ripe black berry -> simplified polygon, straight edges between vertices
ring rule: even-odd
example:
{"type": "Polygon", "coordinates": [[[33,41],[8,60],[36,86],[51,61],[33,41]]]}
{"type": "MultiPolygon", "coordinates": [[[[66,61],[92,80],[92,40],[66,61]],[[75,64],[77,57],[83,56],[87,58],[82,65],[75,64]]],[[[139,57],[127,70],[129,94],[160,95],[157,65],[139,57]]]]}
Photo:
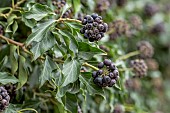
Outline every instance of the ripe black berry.
{"type": "Polygon", "coordinates": [[[95,70],[92,74],[92,77],[95,78],[98,76],[96,71],[95,70]]]}
{"type": "Polygon", "coordinates": [[[109,84],[111,80],[112,79],[108,76],[104,76],[102,80],[103,82],[104,83],[109,84]]]}
{"type": "Polygon", "coordinates": [[[83,26],[84,24],[83,28],[86,28],[83,30],[82,28],[80,31],[81,34],[84,34],[86,39],[89,39],[90,42],[97,41],[101,39],[103,36],[104,38],[104,32],[106,32],[108,28],[107,24],[105,23],[103,23],[102,18],[100,15],[99,17],[97,13],[96,15],[95,13],[91,15],[86,15],[82,21],[83,26]]]}
{"type": "Polygon", "coordinates": [[[96,72],[95,70],[92,74],[92,77],[95,79],[93,80],[95,84],[99,85],[97,86],[105,87],[107,86],[112,87],[116,82],[119,78],[119,74],[118,70],[112,61],[111,63],[111,60],[107,59],[106,59],[105,58],[104,62],[100,62],[98,65],[99,70],[96,72]],[[111,70],[110,68],[111,65],[111,70]],[[102,82],[101,80],[102,78],[102,82]]]}
{"type": "Polygon", "coordinates": [[[111,63],[109,68],[112,70],[115,70],[116,67],[114,63],[111,63]]]}
{"type": "Polygon", "coordinates": [[[94,13],[90,16],[94,19],[96,19],[98,16],[98,14],[94,13]]]}
{"type": "Polygon", "coordinates": [[[112,79],[109,84],[108,86],[111,87],[116,83],[116,80],[114,79],[112,79]]]}
{"type": "Polygon", "coordinates": [[[83,25],[86,25],[87,23],[87,19],[83,19],[82,22],[83,25]]]}
{"type": "Polygon", "coordinates": [[[94,79],[94,83],[95,83],[100,86],[102,85],[102,77],[97,77],[94,79]]]}
{"type": "Polygon", "coordinates": [[[98,68],[103,68],[104,67],[104,63],[102,62],[101,62],[98,64],[98,68]]]}
{"type": "Polygon", "coordinates": [[[111,61],[110,59],[106,59],[105,58],[104,63],[106,66],[110,66],[112,62],[111,61]]]}
{"type": "Polygon", "coordinates": [[[103,74],[103,70],[98,70],[97,73],[98,75],[102,75],[103,74]]]}

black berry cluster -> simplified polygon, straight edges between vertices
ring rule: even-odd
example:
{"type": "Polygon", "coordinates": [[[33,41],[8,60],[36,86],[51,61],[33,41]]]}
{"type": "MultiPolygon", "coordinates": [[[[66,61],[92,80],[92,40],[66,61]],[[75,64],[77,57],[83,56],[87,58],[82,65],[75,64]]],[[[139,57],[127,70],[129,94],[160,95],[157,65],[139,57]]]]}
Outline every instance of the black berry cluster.
{"type": "Polygon", "coordinates": [[[4,26],[0,25],[0,35],[3,35],[4,31],[3,27],[4,26]]]}
{"type": "Polygon", "coordinates": [[[144,8],[144,12],[146,16],[151,17],[153,16],[158,12],[159,8],[156,4],[147,3],[144,8]]]}
{"type": "Polygon", "coordinates": [[[134,28],[138,30],[142,27],[142,21],[141,17],[140,17],[137,15],[132,15],[129,19],[130,23],[132,26],[134,28]]]}
{"type": "Polygon", "coordinates": [[[155,25],[151,28],[151,34],[156,35],[163,33],[165,31],[164,24],[162,21],[161,23],[159,23],[155,25]]]}
{"type": "Polygon", "coordinates": [[[124,35],[129,36],[130,32],[130,29],[128,24],[126,24],[128,23],[122,20],[117,20],[115,21],[114,21],[111,27],[113,27],[111,28],[115,30],[115,32],[114,33],[118,36],[124,35]]]}
{"type": "Polygon", "coordinates": [[[4,87],[7,91],[12,101],[16,96],[17,92],[16,91],[16,87],[17,89],[16,85],[6,84],[8,85],[4,85],[4,87]]]}
{"type": "Polygon", "coordinates": [[[0,112],[4,111],[6,107],[7,108],[8,107],[10,99],[10,97],[7,92],[7,90],[3,87],[1,85],[0,90],[0,112]]]}
{"type": "Polygon", "coordinates": [[[151,58],[152,57],[154,53],[154,49],[152,45],[147,41],[141,41],[137,43],[137,49],[138,49],[140,53],[140,57],[143,58],[151,58]]]}
{"type": "Polygon", "coordinates": [[[125,5],[127,2],[127,0],[116,0],[116,2],[117,6],[121,7],[125,6],[125,5]]]}
{"type": "Polygon", "coordinates": [[[55,13],[58,14],[60,13],[62,6],[63,8],[66,3],[66,1],[64,0],[53,0],[52,3],[55,7],[56,5],[55,13]]]}
{"type": "Polygon", "coordinates": [[[99,0],[97,3],[96,7],[96,11],[101,13],[101,12],[105,11],[109,8],[110,4],[108,0],[99,0]]]}
{"type": "Polygon", "coordinates": [[[99,86],[104,87],[109,86],[107,87],[112,87],[116,82],[119,78],[119,72],[117,68],[113,62],[110,61],[112,60],[106,59],[105,58],[104,62],[100,62],[98,65],[99,70],[98,71],[94,71],[92,74],[92,76],[94,79],[93,78],[94,83],[98,85],[99,86]]]}
{"type": "Polygon", "coordinates": [[[125,111],[123,106],[119,104],[117,104],[114,106],[114,110],[113,113],[124,113],[125,111]]]}
{"type": "Polygon", "coordinates": [[[142,59],[134,59],[136,60],[132,60],[131,63],[131,67],[132,67],[135,74],[135,76],[140,77],[142,77],[148,74],[147,73],[148,68],[144,60],[142,59]]]}
{"type": "Polygon", "coordinates": [[[83,26],[84,25],[82,29],[81,27],[80,33],[84,34],[84,38],[87,39],[89,39],[90,42],[97,41],[101,39],[103,36],[104,38],[104,33],[107,31],[108,27],[107,23],[104,23],[101,16],[98,16],[98,14],[94,13],[91,15],[86,15],[82,21],[83,26]]]}
{"type": "Polygon", "coordinates": [[[147,41],[141,41],[137,43],[137,49],[138,49],[140,53],[140,57],[143,58],[151,58],[152,57],[154,53],[154,49],[152,45],[147,41]]]}

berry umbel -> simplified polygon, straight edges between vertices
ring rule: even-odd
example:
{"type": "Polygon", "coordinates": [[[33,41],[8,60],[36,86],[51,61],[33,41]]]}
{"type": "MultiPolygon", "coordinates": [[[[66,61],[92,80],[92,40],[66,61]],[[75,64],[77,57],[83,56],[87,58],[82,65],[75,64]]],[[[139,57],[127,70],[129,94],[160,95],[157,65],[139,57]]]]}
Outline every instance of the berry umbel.
{"type": "Polygon", "coordinates": [[[7,90],[3,87],[1,85],[0,90],[0,112],[4,111],[8,106],[9,105],[10,97],[7,92],[7,90]]]}
{"type": "Polygon", "coordinates": [[[154,53],[154,49],[152,45],[147,41],[141,41],[137,43],[137,49],[138,49],[140,53],[140,57],[143,58],[151,58],[152,57],[154,53]]]}
{"type": "Polygon", "coordinates": [[[114,36],[118,37],[122,35],[130,36],[130,28],[126,21],[120,20],[116,20],[116,22],[115,20],[111,26],[112,29],[114,29],[114,32],[110,34],[110,38],[113,39],[116,37],[114,36]]]}
{"type": "Polygon", "coordinates": [[[94,71],[92,74],[92,76],[94,79],[93,78],[94,83],[98,85],[99,86],[104,87],[109,86],[107,87],[112,87],[116,82],[119,78],[119,72],[117,68],[113,62],[110,61],[112,60],[106,59],[104,61],[99,63],[98,66],[99,70],[98,71],[94,71]]]}
{"type": "Polygon", "coordinates": [[[148,68],[144,60],[142,59],[134,59],[136,60],[132,60],[131,63],[131,67],[132,67],[135,74],[135,76],[140,77],[142,77],[148,74],[147,73],[148,68]]]}
{"type": "Polygon", "coordinates": [[[91,15],[86,15],[82,21],[83,27],[82,29],[81,27],[80,33],[83,34],[84,34],[84,38],[87,39],[91,42],[97,41],[101,39],[103,36],[104,38],[104,33],[107,31],[108,27],[107,23],[104,23],[101,16],[98,16],[98,14],[94,13],[91,15]]]}

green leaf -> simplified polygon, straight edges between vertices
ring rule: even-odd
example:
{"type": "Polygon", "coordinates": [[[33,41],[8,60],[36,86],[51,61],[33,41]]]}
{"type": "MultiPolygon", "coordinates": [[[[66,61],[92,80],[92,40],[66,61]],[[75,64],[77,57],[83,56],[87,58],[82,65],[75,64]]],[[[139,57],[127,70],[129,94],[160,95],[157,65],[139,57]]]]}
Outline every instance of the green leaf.
{"type": "Polygon", "coordinates": [[[25,43],[26,43],[27,46],[32,42],[34,41],[37,42],[41,41],[44,37],[45,36],[49,33],[48,32],[50,29],[52,25],[55,21],[56,20],[48,20],[48,21],[38,24],[32,31],[32,32],[27,39],[25,43]]]}
{"type": "Polygon", "coordinates": [[[28,78],[28,74],[25,66],[25,58],[23,56],[19,56],[19,78],[18,76],[19,81],[17,89],[19,89],[26,83],[28,78]]]}
{"type": "Polygon", "coordinates": [[[18,27],[18,25],[16,21],[15,20],[12,26],[13,34],[17,31],[18,27]]]}
{"type": "Polygon", "coordinates": [[[41,87],[42,87],[44,83],[52,78],[52,71],[56,69],[57,67],[55,63],[50,57],[46,56],[46,59],[44,64],[43,69],[39,78],[40,86],[41,87]]]}
{"type": "Polygon", "coordinates": [[[94,47],[91,45],[85,42],[78,42],[79,46],[78,51],[79,51],[78,55],[79,53],[79,57],[84,59],[87,60],[91,59],[93,56],[98,54],[99,55],[107,55],[107,53],[106,53],[102,50],[96,47],[94,47]]]}
{"type": "Polygon", "coordinates": [[[3,113],[17,113],[17,112],[20,108],[16,106],[18,105],[13,104],[9,104],[9,105],[5,110],[3,113]]]}
{"type": "Polygon", "coordinates": [[[64,5],[64,6],[61,13],[61,18],[63,15],[71,6],[70,6],[68,4],[64,5]]]}
{"type": "Polygon", "coordinates": [[[78,42],[77,41],[71,33],[67,31],[63,31],[59,30],[59,32],[63,37],[64,35],[64,41],[66,45],[68,50],[72,57],[76,56],[75,55],[78,51],[78,42]]]}
{"type": "Polygon", "coordinates": [[[14,76],[13,76],[6,72],[0,72],[0,83],[2,83],[4,85],[10,83],[14,84],[18,82],[18,79],[14,76]]]}
{"type": "Polygon", "coordinates": [[[64,75],[63,82],[61,86],[63,87],[71,83],[75,82],[78,78],[80,72],[80,68],[81,66],[79,61],[75,59],[74,59],[70,61],[67,61],[64,63],[62,72],[64,75]]]}
{"type": "Polygon", "coordinates": [[[74,94],[67,93],[65,97],[65,104],[66,110],[70,111],[72,113],[77,113],[78,109],[77,104],[78,106],[78,103],[76,95],[74,94]]]}
{"type": "Polygon", "coordinates": [[[53,34],[49,31],[50,32],[46,32],[46,34],[45,34],[43,39],[41,39],[43,40],[37,43],[32,47],[31,52],[34,54],[33,59],[34,60],[36,60],[38,57],[51,48],[55,45],[55,38],[53,34]]]}
{"type": "Polygon", "coordinates": [[[91,73],[89,72],[88,72],[81,73],[81,76],[79,76],[81,82],[86,88],[88,92],[88,94],[93,95],[98,94],[103,96],[104,97],[103,95],[104,93],[103,89],[95,84],[94,83],[91,77],[91,73]]]}
{"type": "Polygon", "coordinates": [[[22,20],[25,24],[26,25],[31,28],[33,28],[36,24],[37,23],[36,20],[32,19],[26,19],[23,12],[21,12],[22,14],[22,20]]]}
{"type": "Polygon", "coordinates": [[[17,71],[18,67],[18,60],[16,54],[16,52],[17,46],[13,45],[10,45],[10,56],[9,56],[11,68],[12,74],[13,74],[17,71]]]}
{"type": "Polygon", "coordinates": [[[73,5],[75,13],[79,12],[81,8],[81,1],[79,0],[73,0],[73,5]]]}
{"type": "Polygon", "coordinates": [[[69,84],[66,86],[58,89],[56,96],[56,98],[60,98],[64,96],[66,93],[67,92],[72,93],[70,94],[74,94],[78,93],[78,92],[80,88],[80,82],[78,79],[76,82],[69,84]]]}
{"type": "Polygon", "coordinates": [[[18,17],[14,14],[11,14],[7,19],[7,24],[8,22],[5,32],[12,32],[14,34],[16,31],[18,27],[17,22],[13,20],[18,17]]]}
{"type": "Polygon", "coordinates": [[[55,14],[53,12],[48,6],[39,4],[35,4],[31,7],[30,11],[28,11],[24,13],[23,14],[24,17],[29,20],[30,19],[36,19],[34,20],[39,21],[45,17],[51,14],[55,14]]]}

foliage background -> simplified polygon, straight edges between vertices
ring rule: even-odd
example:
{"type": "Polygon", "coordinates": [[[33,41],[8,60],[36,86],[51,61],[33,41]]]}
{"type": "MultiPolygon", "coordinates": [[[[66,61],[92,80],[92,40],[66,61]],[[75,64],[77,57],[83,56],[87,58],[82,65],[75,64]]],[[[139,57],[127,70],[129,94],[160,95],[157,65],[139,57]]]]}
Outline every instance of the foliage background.
{"type": "MultiPolygon", "coordinates": [[[[170,38],[169,34],[170,26],[170,11],[165,13],[165,5],[170,4],[168,0],[128,0],[127,4],[123,7],[117,7],[114,1],[106,11],[99,13],[108,24],[118,19],[122,19],[126,21],[130,24],[128,20],[131,15],[136,14],[140,16],[143,21],[141,30],[135,32],[135,35],[129,38],[127,36],[123,35],[115,40],[109,40],[109,35],[105,33],[105,37],[100,41],[96,43],[91,43],[84,39],[79,32],[81,24],[75,21],[64,21],[64,25],[61,20],[57,20],[61,15],[54,14],[54,7],[51,0],[26,0],[10,13],[9,9],[12,5],[12,0],[0,0],[0,11],[0,22],[4,27],[5,32],[4,36],[16,41],[25,44],[27,49],[22,45],[17,46],[6,42],[5,40],[0,40],[0,82],[2,85],[9,84],[17,84],[17,94],[11,102],[5,112],[8,113],[19,112],[19,110],[30,108],[42,113],[52,113],[77,112],[77,105],[79,105],[84,113],[97,113],[112,112],[116,104],[121,104],[124,108],[126,112],[139,113],[153,113],[157,111],[161,111],[164,113],[170,113],[169,103],[170,105],[170,89],[169,85],[170,75],[170,38]],[[153,45],[155,52],[153,58],[159,63],[159,70],[149,71],[147,76],[138,80],[140,82],[141,86],[140,90],[130,90],[125,87],[125,83],[126,79],[131,78],[133,74],[131,70],[120,71],[120,81],[112,88],[100,88],[93,84],[91,76],[92,69],[87,67],[84,63],[87,62],[92,65],[97,66],[97,63],[101,61],[105,58],[109,58],[117,64],[118,68],[125,69],[130,67],[129,62],[132,59],[138,58],[138,55],[125,60],[116,60],[120,57],[123,56],[132,51],[136,51],[136,43],[142,40],[147,40],[153,45]],[[160,8],[160,11],[150,18],[146,17],[143,12],[143,8],[148,2],[157,4],[160,8]],[[164,22],[165,32],[161,34],[150,34],[149,31],[153,26],[160,22],[164,22]],[[99,49],[98,45],[105,45],[109,50],[107,54],[103,50],[99,49]],[[80,73],[81,67],[86,67],[88,71],[80,73]],[[26,91],[23,91],[23,87],[25,87],[26,91]],[[4,16],[5,13],[10,14],[4,16]]],[[[67,0],[68,5],[73,6],[74,13],[72,18],[78,18],[78,13],[89,14],[96,12],[95,7],[98,0],[72,0],[67,0]]],[[[64,13],[68,7],[66,4],[62,11],[64,13]]],[[[19,3],[19,0],[14,0],[14,4],[19,3]]]]}

